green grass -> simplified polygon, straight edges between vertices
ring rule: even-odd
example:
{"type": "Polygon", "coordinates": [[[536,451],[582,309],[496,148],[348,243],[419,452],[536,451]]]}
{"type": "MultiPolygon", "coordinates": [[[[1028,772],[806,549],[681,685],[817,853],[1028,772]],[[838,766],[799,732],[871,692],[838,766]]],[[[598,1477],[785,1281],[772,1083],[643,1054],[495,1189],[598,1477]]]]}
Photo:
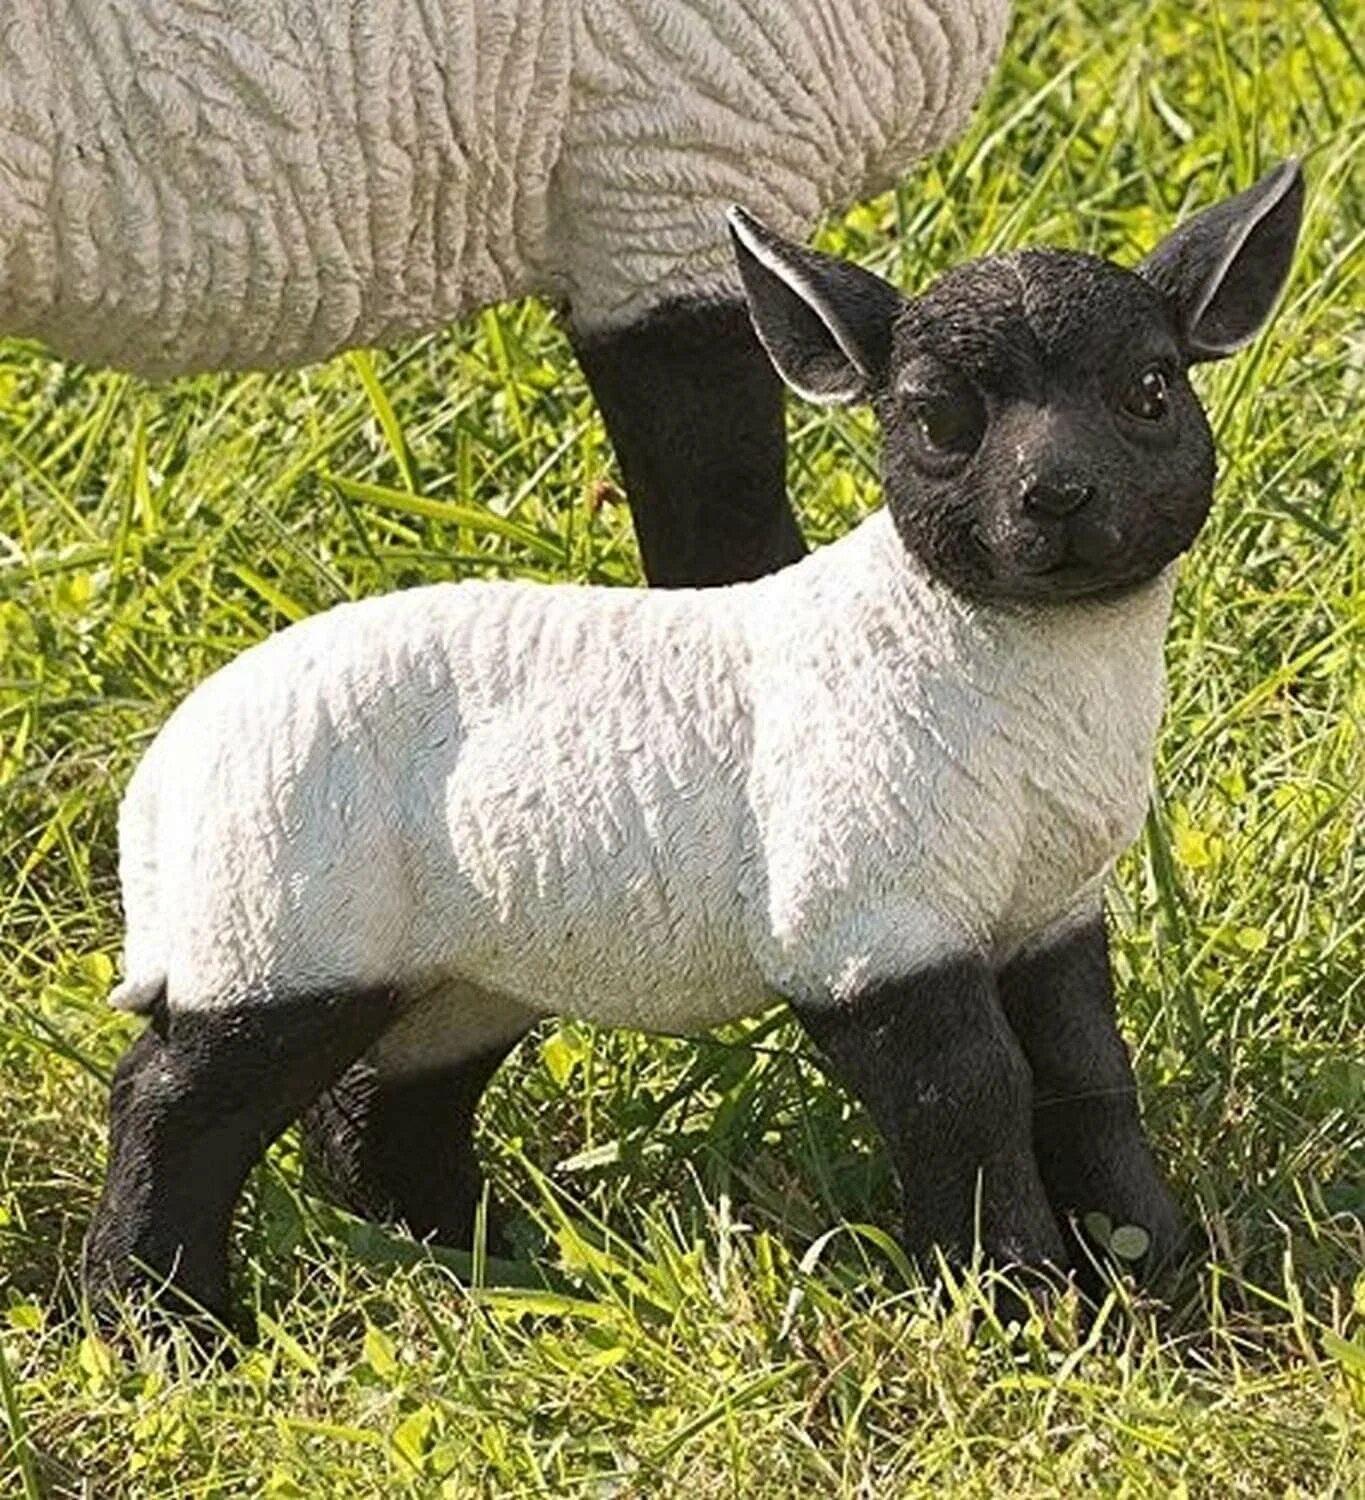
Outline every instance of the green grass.
{"type": "MultiPolygon", "coordinates": [[[[1185,210],[1243,184],[1285,153],[1307,152],[1311,191],[1302,249],[1279,321],[1251,351],[1200,376],[1222,449],[1216,516],[1185,566],[1169,647],[1171,694],[1153,815],[1113,894],[1122,1007],[1157,1148],[1206,1237],[1208,1264],[1165,1313],[1118,1295],[1088,1333],[1065,1303],[1007,1340],[970,1283],[942,1309],[907,1281],[883,1231],[894,1226],[892,1186],[863,1115],[823,1082],[781,1015],[691,1043],[548,1025],[525,1042],[489,1093],[481,1138],[521,1256],[512,1264],[431,1258],[306,1196],[289,1138],[252,1184],[238,1236],[239,1295],[260,1316],[261,1341],[231,1368],[197,1369],[184,1345],[102,1344],[79,1319],[70,1276],[102,1171],[105,1079],[134,1027],[103,1005],[119,946],[113,819],[119,790],[158,725],[189,686],[270,630],[340,599],[436,578],[493,575],[638,583],[638,564],[601,429],[555,320],[537,304],[505,308],[394,354],[355,355],[298,376],[204,379],[158,390],[0,345],[0,1487],[9,1495],[560,1495],[1365,1495],[1365,842],[1361,724],[1365,714],[1365,161],[1365,15],[1346,0],[1026,1],[1015,19],[1006,63],[968,138],[825,238],[912,287],[962,257],[1028,241],[1083,246],[1131,261],[1185,210]]],[[[868,423],[794,408],[792,481],[813,540],[838,536],[876,499],[868,423]]]]}

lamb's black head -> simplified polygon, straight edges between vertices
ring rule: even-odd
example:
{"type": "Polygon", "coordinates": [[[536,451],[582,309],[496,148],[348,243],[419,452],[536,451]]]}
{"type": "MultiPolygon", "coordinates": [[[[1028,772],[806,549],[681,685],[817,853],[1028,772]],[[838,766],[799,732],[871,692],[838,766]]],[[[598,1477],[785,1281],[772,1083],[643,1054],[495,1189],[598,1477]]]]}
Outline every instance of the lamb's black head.
{"type": "Polygon", "coordinates": [[[852,265],[786,242],[739,209],[731,213],[732,233],[755,327],[779,372],[801,395],[826,404],[871,401],[882,425],[887,501],[904,544],[937,576],[974,597],[1065,599],[1122,588],[1152,577],[1193,542],[1209,510],[1215,472],[1209,424],[1186,375],[1191,363],[1223,357],[1249,340],[1266,318],[1288,273],[1301,217],[1304,185],[1297,163],[1287,163],[1246,191],[1188,220],[1132,272],[1082,253],[1032,250],[983,259],[952,270],[919,297],[907,299],[881,279],[852,265]]]}

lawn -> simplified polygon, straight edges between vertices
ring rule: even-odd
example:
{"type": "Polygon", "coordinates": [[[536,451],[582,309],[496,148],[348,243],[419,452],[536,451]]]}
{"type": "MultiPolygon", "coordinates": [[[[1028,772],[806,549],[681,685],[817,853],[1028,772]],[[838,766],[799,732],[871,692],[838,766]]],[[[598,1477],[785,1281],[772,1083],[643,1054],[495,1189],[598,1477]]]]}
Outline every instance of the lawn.
{"type": "MultiPolygon", "coordinates": [[[[906,1277],[892,1240],[894,1191],[864,1115],[824,1081],[781,1013],[693,1042],[546,1024],[523,1043],[489,1092],[480,1133],[516,1258],[440,1256],[347,1218],[307,1193],[291,1136],[255,1177],[238,1224],[239,1297],[259,1322],[257,1344],[205,1369],[183,1342],[101,1341],[82,1320],[71,1276],[101,1176],[106,1080],[136,1025],[104,1006],[120,947],[113,820],[120,790],[153,733],[189,686],[269,631],[340,600],[441,577],[514,576],[638,585],[637,557],[602,431],[554,316],[536,303],[498,309],[444,336],[288,376],[204,378],[163,388],[55,363],[34,347],[0,344],[0,1490],[9,1495],[733,1495],[1365,1495],[1365,294],[1365,12],[1349,0],[1023,0],[1000,73],[968,136],[884,198],[825,228],[825,242],[914,287],[961,258],[1027,242],[1079,246],[1132,262],[1182,213],[1244,185],[1286,153],[1305,153],[1311,191],[1299,259],[1278,320],[1248,353],[1199,375],[1221,449],[1215,517],[1184,566],[1169,645],[1170,703],[1145,838],[1123,863],[1111,902],[1122,1009],[1155,1142],[1199,1231],[1204,1262],[1162,1308],[1118,1290],[1093,1321],[1062,1300],[1009,1337],[969,1279],[939,1303],[906,1277]]],[[[792,483],[811,539],[835,538],[877,500],[868,422],[792,406],[792,483]]]]}

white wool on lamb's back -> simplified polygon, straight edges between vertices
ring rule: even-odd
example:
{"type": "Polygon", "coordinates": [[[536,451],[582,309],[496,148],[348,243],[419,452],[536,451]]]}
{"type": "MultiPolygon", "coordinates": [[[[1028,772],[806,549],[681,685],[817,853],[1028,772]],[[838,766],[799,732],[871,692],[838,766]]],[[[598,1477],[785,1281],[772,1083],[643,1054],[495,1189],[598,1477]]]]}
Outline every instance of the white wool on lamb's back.
{"type": "Polygon", "coordinates": [[[1098,882],[1141,825],[1162,698],[1161,641],[1169,608],[1170,572],[1119,599],[1058,606],[971,605],[919,571],[883,512],[805,562],[760,582],[696,594],[478,583],[429,587],[338,608],[285,631],[224,667],[177,710],[135,774],[121,812],[121,862],[127,923],[125,1004],[165,986],[174,1011],[384,984],[413,996],[446,987],[456,1029],[462,992],[484,1027],[490,1003],[660,1031],[689,1031],[758,1009],[777,995],[829,1000],[953,953],[1005,954],[1098,901],[1098,882]]]}
{"type": "Polygon", "coordinates": [[[822,213],[874,190],[958,130],[998,54],[1008,0],[418,0],[23,0],[0,24],[0,332],[41,338],[61,354],[160,376],[228,366],[278,368],[444,326],[478,306],[534,291],[568,299],[580,330],[609,327],[677,295],[734,288],[722,209],[740,197],[788,233],[805,233],[822,213]]]}

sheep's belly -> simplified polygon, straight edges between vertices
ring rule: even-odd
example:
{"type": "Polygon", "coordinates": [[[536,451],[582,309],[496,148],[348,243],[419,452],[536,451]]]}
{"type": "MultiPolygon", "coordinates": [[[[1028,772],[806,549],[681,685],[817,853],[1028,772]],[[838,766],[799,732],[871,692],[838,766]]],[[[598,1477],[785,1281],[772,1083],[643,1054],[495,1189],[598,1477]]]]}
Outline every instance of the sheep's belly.
{"type": "Polygon", "coordinates": [[[691,1034],[761,1010],[777,999],[752,966],[717,955],[678,956],[671,964],[667,954],[597,951],[569,942],[533,973],[514,963],[484,971],[479,980],[534,1012],[571,1016],[602,1024],[668,1034],[691,1034]]]}
{"type": "Polygon", "coordinates": [[[460,937],[451,968],[460,979],[503,995],[535,1012],[566,1015],[654,1032],[688,1034],[761,1009],[775,998],[762,976],[741,930],[740,909],[732,879],[728,889],[692,890],[686,899],[667,901],[647,882],[633,880],[604,900],[573,880],[551,900],[531,894],[498,911],[486,900],[466,905],[458,920],[460,937]],[[708,902],[710,896],[729,897],[723,904],[708,902]]]}

